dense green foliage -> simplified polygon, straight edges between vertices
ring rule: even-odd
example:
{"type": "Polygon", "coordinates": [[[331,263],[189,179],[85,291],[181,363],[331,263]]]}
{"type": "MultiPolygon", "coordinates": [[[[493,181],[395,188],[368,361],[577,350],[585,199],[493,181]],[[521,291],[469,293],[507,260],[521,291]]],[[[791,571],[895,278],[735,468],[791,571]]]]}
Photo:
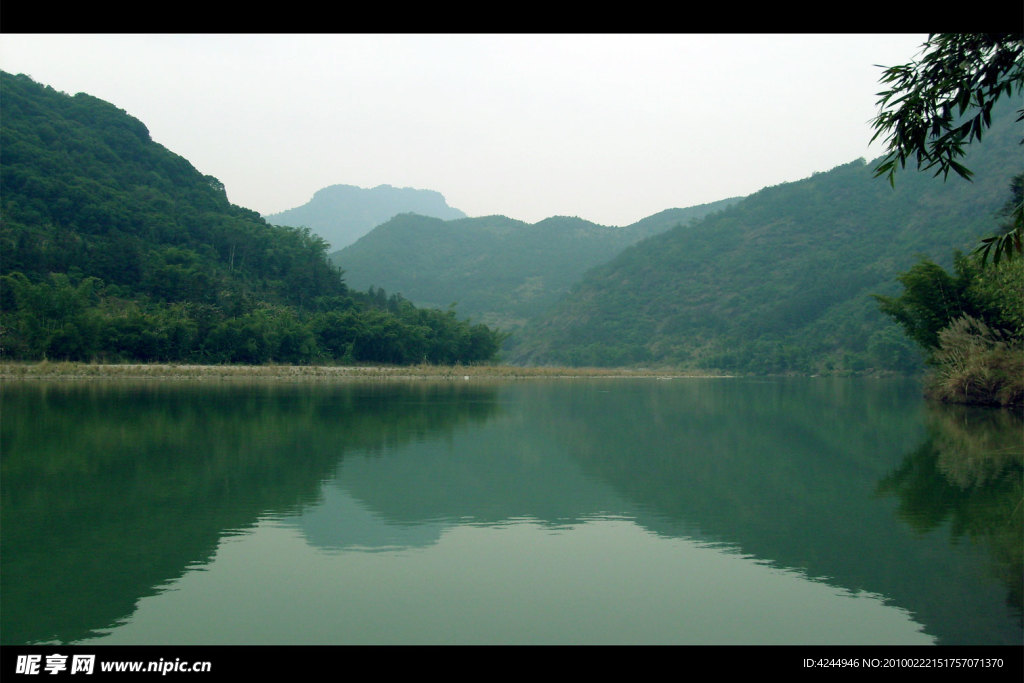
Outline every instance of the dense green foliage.
{"type": "MultiPolygon", "coordinates": [[[[897,167],[904,168],[908,159],[914,157],[919,169],[937,168],[935,174],[946,178],[951,170],[963,178],[972,178],[973,171],[956,160],[965,155],[964,146],[982,139],[983,132],[992,125],[992,115],[999,98],[1024,92],[1024,33],[1007,34],[932,34],[923,46],[920,59],[913,63],[886,68],[881,81],[890,88],[880,93],[880,112],[873,122],[876,138],[885,134],[888,152],[876,168],[876,175],[886,175],[892,185],[897,167]]],[[[1021,255],[1024,224],[1024,203],[1018,193],[1013,209],[1011,228],[983,240],[978,249],[985,263],[990,253],[996,263],[1004,256],[1021,255]]],[[[1017,121],[1024,120],[1023,108],[1018,112],[1017,121]]]]}
{"type": "Polygon", "coordinates": [[[400,297],[349,290],[339,269],[328,260],[326,242],[305,229],[272,226],[252,211],[230,204],[221,183],[151,140],[146,126],[111,104],[85,94],[68,96],[22,76],[0,74],[3,117],[0,132],[0,251],[2,258],[0,277],[0,348],[5,359],[42,359],[264,363],[307,363],[327,361],[422,362],[450,363],[489,360],[498,351],[501,335],[485,327],[457,320],[453,312],[419,310],[400,297]]]}
{"type": "Polygon", "coordinates": [[[893,293],[897,276],[922,257],[944,262],[951,248],[968,248],[991,229],[993,218],[1005,201],[1006,181],[1021,172],[1022,164],[1012,108],[997,107],[985,145],[969,150],[967,158],[976,171],[973,183],[956,178],[938,184],[928,173],[910,172],[894,188],[874,180],[870,167],[860,160],[800,181],[767,188],[704,220],[644,240],[592,272],[541,322],[524,331],[509,352],[512,362],[590,365],[667,365],[742,372],[811,373],[886,370],[910,371],[921,368],[921,353],[878,309],[870,295],[893,293]]]}
{"type": "MultiPolygon", "coordinates": [[[[925,350],[931,368],[926,393],[936,399],[953,402],[1007,405],[1024,403],[1024,266],[1021,261],[1024,226],[1024,173],[1017,172],[1010,184],[1010,198],[1001,211],[1005,219],[996,233],[979,241],[972,259],[956,254],[954,275],[925,259],[898,277],[905,290],[899,297],[878,297],[882,311],[901,324],[909,336],[925,350]],[[994,264],[986,268],[990,255],[994,264]]],[[[998,99],[1024,91],[1024,34],[931,34],[918,61],[886,69],[881,81],[892,87],[880,94],[881,111],[874,121],[876,136],[887,134],[888,153],[876,168],[876,176],[886,174],[893,186],[895,171],[913,155],[919,169],[939,168],[934,174],[947,178],[950,170],[970,180],[975,172],[955,159],[965,156],[964,145],[981,141],[983,132],[992,127],[998,99]]],[[[1024,107],[1017,112],[1016,122],[1024,121],[1024,107]]]]}
{"type": "Polygon", "coordinates": [[[459,312],[506,329],[515,329],[549,309],[589,269],[612,258],[624,248],[640,239],[701,217],[737,201],[727,200],[685,209],[670,209],[623,228],[601,226],[576,217],[552,217],[532,225],[500,215],[447,221],[410,214],[402,214],[381,225],[354,244],[331,256],[344,269],[351,284],[357,287],[382,286],[401,293],[420,306],[446,306],[457,302],[459,312]]]}
{"type": "Polygon", "coordinates": [[[930,367],[925,394],[941,400],[960,403],[1010,405],[1024,403],[1024,259],[1014,259],[984,266],[977,255],[966,256],[958,253],[955,257],[953,274],[929,260],[921,261],[898,277],[904,291],[896,297],[878,296],[881,311],[902,325],[907,335],[923,349],[930,367]]]}
{"type": "Polygon", "coordinates": [[[1006,263],[982,269],[976,259],[957,253],[954,259],[954,273],[950,274],[942,267],[929,260],[919,262],[897,278],[905,290],[898,296],[877,296],[881,310],[902,325],[907,335],[930,354],[940,347],[940,333],[960,317],[967,316],[983,322],[988,326],[1014,336],[1024,335],[1024,271],[1020,264],[1006,263]]]}
{"type": "MultiPolygon", "coordinates": [[[[935,174],[947,177],[950,170],[968,179],[974,172],[956,160],[965,154],[964,145],[982,139],[983,131],[991,126],[993,108],[1002,96],[1020,92],[1024,86],[1024,37],[1020,34],[932,34],[923,46],[920,60],[886,69],[881,81],[891,87],[879,94],[880,114],[874,119],[875,137],[885,134],[889,151],[876,168],[876,175],[887,175],[892,185],[897,166],[904,168],[908,158],[915,157],[918,169],[938,168],[935,174]]],[[[1018,119],[1024,118],[1024,109],[1018,119]]]]}

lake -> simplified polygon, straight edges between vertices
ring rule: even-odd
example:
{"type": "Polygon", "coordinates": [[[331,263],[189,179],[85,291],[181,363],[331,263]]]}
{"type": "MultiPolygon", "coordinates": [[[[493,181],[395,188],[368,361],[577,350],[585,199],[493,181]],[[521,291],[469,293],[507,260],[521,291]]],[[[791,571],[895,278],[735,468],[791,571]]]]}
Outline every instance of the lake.
{"type": "Polygon", "coordinates": [[[4,644],[220,645],[241,644],[669,644],[702,645],[1011,644],[1022,643],[1022,451],[1020,418],[1006,411],[927,404],[914,381],[840,378],[767,379],[613,378],[498,380],[310,382],[184,381],[6,381],[2,398],[2,501],[0,638],[4,644]]]}

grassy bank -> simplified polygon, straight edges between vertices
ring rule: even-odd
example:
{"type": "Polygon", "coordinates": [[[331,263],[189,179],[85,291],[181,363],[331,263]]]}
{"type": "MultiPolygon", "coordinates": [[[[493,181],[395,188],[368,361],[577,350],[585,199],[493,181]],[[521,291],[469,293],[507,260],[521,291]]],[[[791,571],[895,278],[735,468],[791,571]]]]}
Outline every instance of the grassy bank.
{"type": "Polygon", "coordinates": [[[438,366],[434,365],[392,366],[197,365],[175,364],[101,364],[44,361],[37,363],[0,363],[0,379],[167,379],[200,380],[265,379],[271,380],[432,379],[462,380],[470,378],[511,379],[544,378],[634,377],[675,377],[695,376],[672,371],[601,368],[528,367],[474,365],[470,366],[438,366]]]}

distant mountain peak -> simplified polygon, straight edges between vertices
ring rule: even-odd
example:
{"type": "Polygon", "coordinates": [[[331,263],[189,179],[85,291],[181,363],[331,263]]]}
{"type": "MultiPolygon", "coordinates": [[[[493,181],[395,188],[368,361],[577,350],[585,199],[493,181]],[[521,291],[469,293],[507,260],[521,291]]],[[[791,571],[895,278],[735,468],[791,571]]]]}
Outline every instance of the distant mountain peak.
{"type": "Polygon", "coordinates": [[[263,216],[267,221],[273,224],[297,227],[308,227],[328,242],[332,251],[348,246],[377,226],[402,213],[410,213],[447,220],[466,218],[465,213],[448,205],[443,195],[437,191],[407,187],[399,188],[384,183],[371,189],[345,184],[334,184],[316,191],[310,201],[299,207],[263,216]]]}

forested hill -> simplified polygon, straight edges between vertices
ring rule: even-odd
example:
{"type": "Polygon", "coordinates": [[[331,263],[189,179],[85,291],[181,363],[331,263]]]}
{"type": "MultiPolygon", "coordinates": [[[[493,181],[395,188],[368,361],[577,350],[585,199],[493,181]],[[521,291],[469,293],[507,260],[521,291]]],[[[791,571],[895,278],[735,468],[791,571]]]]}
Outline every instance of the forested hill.
{"type": "Polygon", "coordinates": [[[954,250],[968,251],[997,227],[996,215],[1010,197],[1010,179],[1024,169],[1012,101],[997,112],[983,142],[970,146],[964,164],[975,172],[973,183],[951,175],[948,181],[908,169],[897,174],[894,188],[883,178],[873,178],[873,165],[860,160],[797,182],[766,188],[701,221],[651,237],[595,270],[545,319],[523,332],[508,353],[510,362],[597,365],[659,364],[747,372],[822,372],[870,369],[908,369],[921,355],[896,325],[882,316],[871,294],[895,294],[898,276],[923,256],[948,265],[954,250]]]}
{"type": "Polygon", "coordinates": [[[419,310],[400,297],[352,291],[327,256],[326,242],[305,229],[272,226],[253,211],[230,204],[221,183],[153,141],[145,125],[112,104],[82,93],[70,97],[23,76],[0,73],[0,209],[4,218],[0,230],[0,350],[5,359],[40,359],[305,363],[336,360],[386,362],[469,362],[492,358],[501,336],[484,326],[457,321],[451,311],[419,310]]]}
{"type": "Polygon", "coordinates": [[[308,227],[327,242],[331,251],[338,250],[354,242],[378,225],[401,213],[413,213],[449,220],[467,217],[465,213],[448,205],[443,195],[436,191],[410,188],[397,188],[386,184],[367,189],[349,185],[332,185],[316,192],[310,201],[301,206],[263,217],[277,225],[308,227]]]}
{"type": "Polygon", "coordinates": [[[332,259],[344,269],[351,284],[358,287],[379,287],[399,293],[420,305],[444,307],[456,302],[458,312],[511,331],[554,305],[587,270],[612,258],[629,245],[651,235],[704,216],[739,200],[730,199],[694,207],[670,209],[623,228],[603,226],[575,217],[556,216],[531,224],[498,215],[445,221],[412,214],[402,214],[381,225],[350,246],[332,255],[332,259]]]}

